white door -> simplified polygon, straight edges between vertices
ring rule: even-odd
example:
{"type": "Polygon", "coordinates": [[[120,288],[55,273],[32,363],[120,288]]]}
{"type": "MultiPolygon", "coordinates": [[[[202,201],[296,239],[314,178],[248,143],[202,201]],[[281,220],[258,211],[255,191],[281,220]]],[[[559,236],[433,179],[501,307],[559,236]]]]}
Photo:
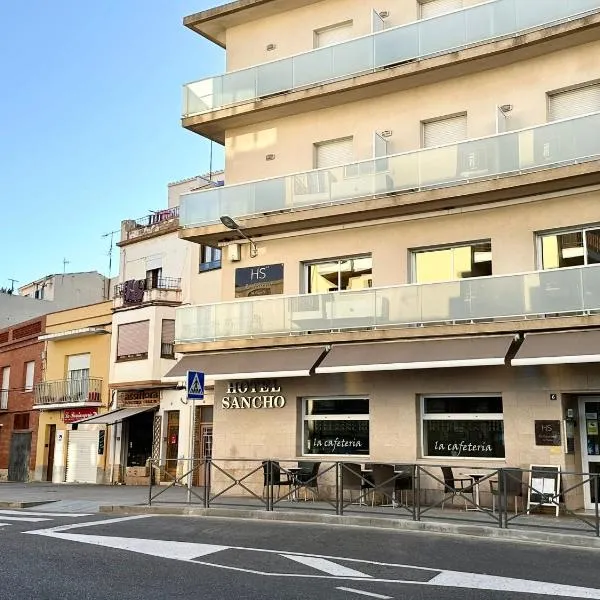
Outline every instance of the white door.
{"type": "Polygon", "coordinates": [[[97,483],[97,461],[98,453],[99,431],[94,431],[77,430],[69,432],[67,456],[66,481],[70,483],[97,483]]]}
{"type": "MultiPolygon", "coordinates": [[[[584,473],[600,473],[600,397],[591,397],[586,397],[580,398],[580,418],[579,416],[582,460],[582,469],[584,473]]],[[[585,505],[587,509],[593,509],[595,500],[593,488],[588,484],[584,488],[585,505]]]]}

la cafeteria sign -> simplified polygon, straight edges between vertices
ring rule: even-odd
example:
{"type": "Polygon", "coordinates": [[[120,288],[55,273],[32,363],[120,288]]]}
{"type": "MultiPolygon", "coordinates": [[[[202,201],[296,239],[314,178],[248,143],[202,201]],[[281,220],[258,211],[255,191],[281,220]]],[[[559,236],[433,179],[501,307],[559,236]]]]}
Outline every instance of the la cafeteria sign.
{"type": "Polygon", "coordinates": [[[221,407],[226,410],[237,409],[266,409],[283,408],[286,403],[286,399],[281,393],[281,389],[276,380],[252,380],[248,381],[239,381],[229,382],[227,390],[227,395],[221,399],[221,407]]]}

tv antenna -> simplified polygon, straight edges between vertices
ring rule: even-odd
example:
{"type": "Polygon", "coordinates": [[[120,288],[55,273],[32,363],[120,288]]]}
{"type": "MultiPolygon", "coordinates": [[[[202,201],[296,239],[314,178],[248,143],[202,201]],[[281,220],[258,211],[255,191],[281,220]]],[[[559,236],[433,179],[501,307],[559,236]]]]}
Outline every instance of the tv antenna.
{"type": "Polygon", "coordinates": [[[10,289],[10,293],[13,293],[14,291],[15,283],[19,282],[18,281],[18,280],[12,278],[8,278],[8,280],[11,284],[10,289]]]}
{"type": "Polygon", "coordinates": [[[112,274],[112,257],[114,246],[114,236],[116,233],[120,233],[120,230],[115,230],[102,235],[102,238],[106,238],[110,237],[110,242],[108,254],[108,278],[107,283],[106,300],[110,299],[110,282],[112,274]]]}

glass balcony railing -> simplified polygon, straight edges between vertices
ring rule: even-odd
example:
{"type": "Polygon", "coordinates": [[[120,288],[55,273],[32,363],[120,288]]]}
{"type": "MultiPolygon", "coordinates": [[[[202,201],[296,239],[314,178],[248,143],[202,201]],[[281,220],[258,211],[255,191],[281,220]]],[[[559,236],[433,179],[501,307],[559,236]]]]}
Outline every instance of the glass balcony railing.
{"type": "Polygon", "coordinates": [[[180,224],[184,227],[197,227],[218,223],[221,216],[228,215],[235,219],[289,210],[299,210],[322,205],[342,204],[370,196],[409,192],[468,183],[474,180],[488,179],[584,161],[600,156],[600,112],[555,122],[535,127],[443,146],[388,156],[341,166],[217,188],[181,195],[180,224]]]}
{"type": "Polygon", "coordinates": [[[287,58],[232,72],[185,85],[183,93],[183,115],[188,116],[266,97],[371,72],[398,64],[452,51],[491,40],[514,35],[576,17],[584,13],[600,10],[600,0],[494,0],[489,2],[435,17],[396,27],[287,58]]]}
{"type": "Polygon", "coordinates": [[[189,343],[264,336],[284,336],[336,330],[384,328],[473,321],[580,313],[600,310],[600,265],[466,279],[455,281],[425,284],[412,284],[355,291],[289,296],[266,296],[216,304],[182,307],[176,310],[176,343],[189,343]]]}

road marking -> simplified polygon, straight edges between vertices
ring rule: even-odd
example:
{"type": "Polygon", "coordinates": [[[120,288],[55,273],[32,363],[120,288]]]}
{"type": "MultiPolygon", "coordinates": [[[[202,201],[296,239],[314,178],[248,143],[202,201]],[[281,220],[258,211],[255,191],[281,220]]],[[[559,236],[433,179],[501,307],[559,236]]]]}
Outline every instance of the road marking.
{"type": "Polygon", "coordinates": [[[360,572],[321,558],[314,557],[282,554],[282,556],[291,560],[310,567],[328,574],[340,577],[351,577],[370,578],[370,576],[360,572]]]}
{"type": "Polygon", "coordinates": [[[600,589],[566,585],[552,583],[429,568],[401,564],[387,563],[341,557],[325,557],[316,555],[252,548],[227,546],[226,547],[159,540],[138,539],[62,533],[67,530],[121,522],[152,517],[152,515],[137,515],[135,516],[58,526],[53,528],[24,532],[28,534],[34,534],[121,549],[187,562],[208,567],[268,577],[357,581],[370,584],[379,583],[413,586],[444,587],[462,589],[481,589],[504,592],[600,600],[600,589]],[[328,569],[347,569],[322,558],[329,558],[341,562],[351,562],[369,565],[383,565],[396,568],[400,571],[397,578],[375,578],[347,568],[354,575],[321,575],[269,572],[191,559],[221,551],[222,550],[235,550],[283,556],[310,566],[318,565],[323,566],[328,562],[328,569]],[[404,580],[402,570],[427,571],[431,573],[431,578],[427,581],[404,580]]]}
{"type": "Polygon", "coordinates": [[[0,523],[0,527],[4,527],[10,525],[9,523],[0,523]]]}
{"type": "Polygon", "coordinates": [[[428,582],[428,585],[457,588],[463,588],[482,589],[529,594],[540,594],[558,597],[581,598],[600,598],[600,590],[543,582],[477,574],[448,571],[444,571],[428,582]]]}
{"type": "Polygon", "coordinates": [[[117,523],[134,520],[149,518],[154,515],[135,515],[133,516],[116,518],[112,519],[89,521],[91,522],[78,523],[66,525],[62,525],[46,529],[23,532],[29,534],[35,534],[52,536],[52,532],[58,532],[86,527],[117,523]]]}
{"type": "Polygon", "coordinates": [[[392,597],[373,593],[355,589],[351,588],[341,587],[337,587],[338,590],[362,595],[383,600],[392,600],[392,597]]]}
{"type": "Polygon", "coordinates": [[[32,522],[41,522],[53,520],[49,518],[31,517],[20,517],[1,515],[0,517],[5,521],[9,521],[32,522]]]}
{"type": "Polygon", "coordinates": [[[186,561],[216,553],[229,548],[224,546],[161,540],[85,535],[79,534],[57,533],[54,537],[77,542],[84,542],[89,544],[125,550],[158,557],[186,561]]]}
{"type": "Polygon", "coordinates": [[[1,509],[0,512],[0,519],[2,515],[17,515],[37,516],[60,517],[79,517],[94,516],[90,513],[64,513],[42,512],[23,511],[11,510],[7,510],[1,509]]]}

